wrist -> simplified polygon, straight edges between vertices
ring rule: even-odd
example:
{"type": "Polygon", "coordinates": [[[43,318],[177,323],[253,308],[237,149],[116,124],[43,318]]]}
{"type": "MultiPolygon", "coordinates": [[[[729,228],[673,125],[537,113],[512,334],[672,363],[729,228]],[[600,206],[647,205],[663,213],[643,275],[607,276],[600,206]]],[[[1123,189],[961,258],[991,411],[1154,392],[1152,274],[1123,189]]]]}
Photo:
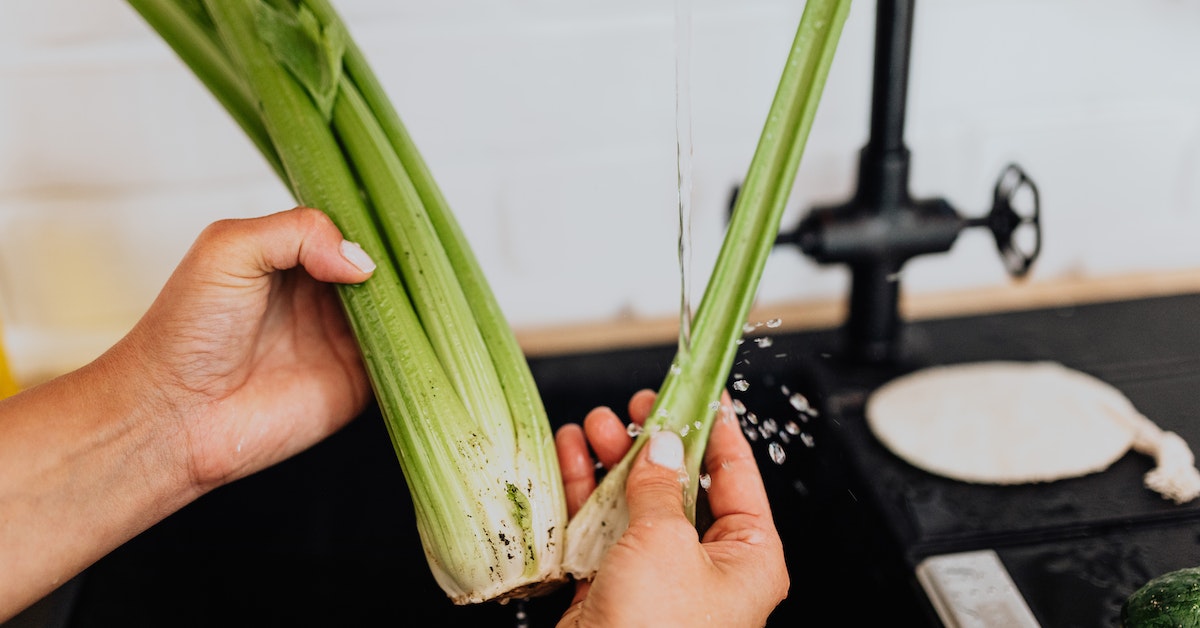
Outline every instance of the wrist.
{"type": "Polygon", "coordinates": [[[108,437],[96,445],[101,452],[126,461],[128,469],[142,478],[137,497],[147,501],[147,514],[163,511],[159,519],[204,493],[192,480],[186,435],[182,427],[186,412],[185,396],[158,377],[151,361],[142,358],[122,342],[96,360],[71,374],[77,381],[67,383],[74,391],[90,391],[98,425],[104,425],[108,437]]]}
{"type": "Polygon", "coordinates": [[[171,420],[157,412],[154,396],[143,390],[134,368],[122,368],[119,354],[109,354],[82,368],[0,402],[0,521],[0,564],[0,616],[34,602],[117,547],[195,498],[198,494],[187,479],[186,465],[181,464],[179,438],[167,428],[171,420]]]}

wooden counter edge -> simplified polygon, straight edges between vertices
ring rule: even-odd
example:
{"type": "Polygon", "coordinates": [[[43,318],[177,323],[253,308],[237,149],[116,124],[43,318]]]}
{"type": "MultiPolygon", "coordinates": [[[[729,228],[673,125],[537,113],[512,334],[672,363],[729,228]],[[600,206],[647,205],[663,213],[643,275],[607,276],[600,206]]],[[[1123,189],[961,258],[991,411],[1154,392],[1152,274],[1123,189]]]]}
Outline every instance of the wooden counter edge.
{"type": "MultiPolygon", "coordinates": [[[[1015,281],[1009,284],[953,291],[917,293],[901,293],[900,309],[904,320],[915,320],[1077,305],[1200,292],[1200,269],[1102,277],[1015,281]]],[[[678,319],[673,317],[657,318],[630,319],[534,328],[516,328],[516,336],[527,357],[538,357],[675,343],[678,337],[678,319]]],[[[779,332],[830,328],[842,324],[846,310],[845,298],[837,299],[763,303],[752,309],[750,321],[782,320],[779,332]]]]}

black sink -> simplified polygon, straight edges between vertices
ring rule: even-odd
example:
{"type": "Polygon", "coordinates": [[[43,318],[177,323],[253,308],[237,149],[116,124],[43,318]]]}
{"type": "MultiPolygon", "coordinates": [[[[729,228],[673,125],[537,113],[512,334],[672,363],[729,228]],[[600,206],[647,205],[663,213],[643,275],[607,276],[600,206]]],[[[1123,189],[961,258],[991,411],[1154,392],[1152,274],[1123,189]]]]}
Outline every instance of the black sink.
{"type": "MultiPolygon", "coordinates": [[[[882,382],[920,366],[990,359],[1055,360],[1102,378],[1122,390],[1147,417],[1200,445],[1195,399],[1200,380],[1200,294],[909,323],[904,330],[904,361],[867,367],[841,361],[837,330],[749,334],[733,371],[750,387],[734,395],[762,421],[796,422],[804,437],[757,429],[754,443],[788,555],[792,592],[771,618],[769,626],[795,626],[834,611],[852,625],[940,626],[912,570],[927,556],[984,548],[995,549],[1042,627],[1112,627],[1121,601],[1151,576],[1200,563],[1200,504],[1174,505],[1140,486],[1151,461],[1131,452],[1103,473],[1046,485],[1002,487],[975,486],[931,475],[902,462],[872,438],[860,414],[867,395],[882,382]],[[801,413],[790,401],[797,392],[805,397],[817,416],[801,413]],[[773,340],[768,348],[751,340],[767,334],[773,340]]],[[[553,626],[569,600],[568,589],[522,604],[453,606],[432,579],[419,544],[406,486],[376,407],[371,407],[342,431],[294,459],[205,496],[105,557],[53,598],[60,612],[56,626],[271,626],[324,625],[553,626]]],[[[659,386],[675,347],[663,346],[534,359],[531,364],[553,422],[579,421],[596,404],[622,408],[634,390],[659,386]]]]}

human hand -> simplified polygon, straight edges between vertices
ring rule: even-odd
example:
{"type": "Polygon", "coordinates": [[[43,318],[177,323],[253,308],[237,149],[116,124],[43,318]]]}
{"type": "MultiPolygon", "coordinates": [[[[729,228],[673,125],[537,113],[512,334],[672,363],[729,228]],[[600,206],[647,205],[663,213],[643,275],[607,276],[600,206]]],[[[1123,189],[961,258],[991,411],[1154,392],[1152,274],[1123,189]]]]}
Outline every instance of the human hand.
{"type": "Polygon", "coordinates": [[[375,266],[357,245],[346,243],[331,219],[316,209],[298,208],[258,218],[218,221],[203,231],[140,322],[110,353],[127,364],[137,365],[143,377],[140,387],[181,436],[191,481],[200,492],[245,476],[299,452],[339,429],[359,412],[371,397],[361,357],[333,285],[323,282],[354,283],[365,281],[375,266]]]}
{"type": "Polygon", "coordinates": [[[296,209],[260,218],[216,222],[202,233],[145,315],[123,339],[90,364],[0,401],[0,544],[0,623],[46,594],[108,552],[212,488],[273,464],[311,445],[348,422],[368,402],[370,390],[360,356],[332,285],[320,282],[362,282],[370,275],[371,262],[357,247],[344,245],[337,227],[319,210],[296,209]]]}
{"type": "MultiPolygon", "coordinates": [[[[765,488],[752,452],[726,396],[709,438],[704,465],[712,480],[707,496],[714,521],[701,538],[684,513],[681,474],[685,474],[681,439],[669,430],[655,433],[630,470],[626,484],[630,521],[627,531],[606,554],[593,581],[578,583],[573,603],[560,620],[559,627],[616,626],[695,626],[762,627],[773,609],[787,596],[789,580],[780,537],[775,529],[765,488]]],[[[557,431],[556,440],[570,515],[574,516],[596,485],[595,466],[588,452],[589,443],[600,463],[609,469],[623,457],[633,441],[612,409],[601,407],[590,412],[582,425],[566,424],[557,431]]],[[[643,424],[655,401],[654,391],[642,390],[631,398],[628,409],[632,421],[643,424]]]]}

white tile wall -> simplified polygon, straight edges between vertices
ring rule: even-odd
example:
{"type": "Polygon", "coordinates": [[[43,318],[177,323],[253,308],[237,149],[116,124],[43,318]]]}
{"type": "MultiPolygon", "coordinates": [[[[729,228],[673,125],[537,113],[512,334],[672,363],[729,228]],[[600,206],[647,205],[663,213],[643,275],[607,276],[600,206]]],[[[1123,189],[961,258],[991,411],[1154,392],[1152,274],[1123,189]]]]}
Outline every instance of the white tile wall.
{"type": "MultiPolygon", "coordinates": [[[[678,303],[675,196],[673,2],[666,0],[441,0],[342,0],[338,5],[385,83],[462,221],[513,324],[524,327],[674,314],[678,303]]],[[[240,131],[133,11],[119,0],[5,0],[0,5],[0,312],[19,375],[58,371],[90,358],[137,319],[197,232],[213,219],[269,213],[292,204],[240,131]]],[[[1042,189],[1046,247],[1033,279],[1200,266],[1200,77],[1200,3],[1193,0],[922,0],[917,7],[907,138],[913,151],[912,190],[916,196],[944,196],[966,216],[985,213],[994,179],[1009,160],[1023,164],[1042,189]]],[[[803,3],[780,0],[692,0],[695,188],[692,224],[694,290],[699,293],[721,237],[729,191],[745,172],[803,3]]],[[[845,199],[853,186],[869,113],[874,3],[861,0],[852,9],[783,227],[790,228],[809,205],[845,199]]],[[[966,232],[948,256],[923,257],[906,266],[905,289],[914,292],[1007,282],[988,235],[966,232]]],[[[760,301],[837,297],[847,289],[842,268],[820,268],[794,250],[780,250],[771,258],[760,290],[760,301]]]]}

